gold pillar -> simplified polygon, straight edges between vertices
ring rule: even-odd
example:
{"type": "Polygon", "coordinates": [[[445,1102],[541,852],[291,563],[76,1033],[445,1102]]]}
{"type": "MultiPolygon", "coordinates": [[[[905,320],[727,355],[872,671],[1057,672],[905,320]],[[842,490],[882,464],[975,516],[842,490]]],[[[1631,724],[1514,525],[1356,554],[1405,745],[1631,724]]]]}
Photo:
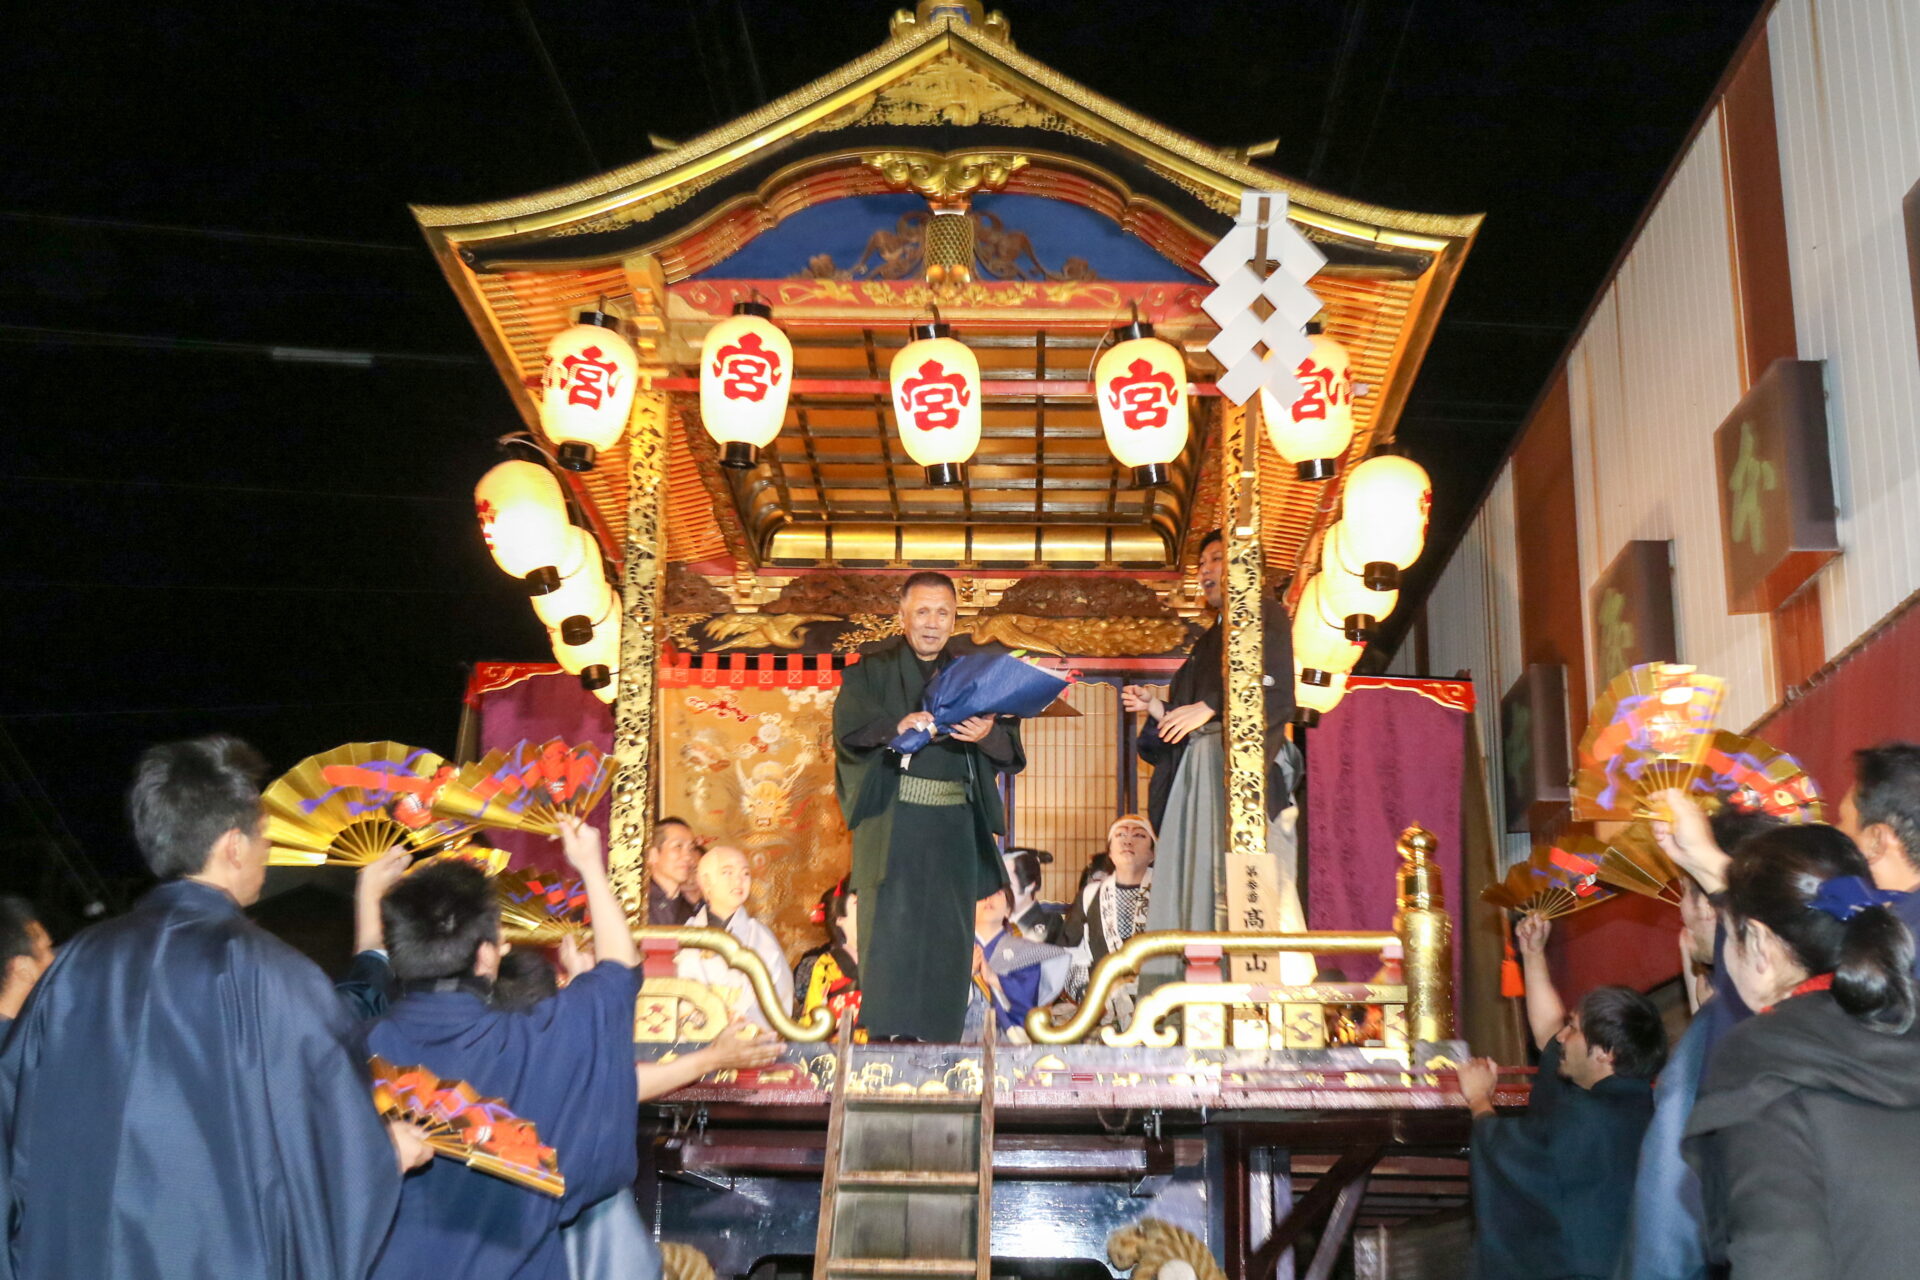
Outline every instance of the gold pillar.
{"type": "Polygon", "coordinates": [[[1256,397],[1243,407],[1222,402],[1221,465],[1225,577],[1223,584],[1224,735],[1227,794],[1227,854],[1248,856],[1265,855],[1267,831],[1262,596],[1264,578],[1258,474],[1259,422],[1256,397]]]}
{"type": "Polygon", "coordinates": [[[614,747],[619,766],[613,790],[608,851],[612,883],[631,914],[645,910],[644,852],[650,824],[657,771],[652,751],[657,697],[656,679],[661,618],[666,488],[666,445],[669,411],[667,393],[646,389],[636,395],[629,423],[629,495],[627,541],[625,546],[619,695],[615,707],[614,747]]]}
{"type": "Polygon", "coordinates": [[[1409,1041],[1437,1042],[1454,1039],[1452,975],[1452,923],[1446,911],[1440,868],[1431,860],[1438,843],[1432,834],[1416,824],[1404,830],[1396,845],[1402,861],[1394,929],[1402,941],[1407,994],[1407,1034],[1409,1041]]]}

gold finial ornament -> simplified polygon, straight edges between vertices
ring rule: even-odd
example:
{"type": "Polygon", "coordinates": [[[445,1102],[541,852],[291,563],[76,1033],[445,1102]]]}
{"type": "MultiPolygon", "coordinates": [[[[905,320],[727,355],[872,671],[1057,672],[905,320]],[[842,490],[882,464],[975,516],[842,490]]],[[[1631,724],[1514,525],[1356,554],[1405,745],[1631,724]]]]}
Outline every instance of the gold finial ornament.
{"type": "Polygon", "coordinates": [[[889,34],[894,40],[915,33],[944,18],[955,24],[969,27],[1011,45],[1009,22],[1001,11],[988,12],[979,0],[920,0],[913,10],[897,10],[890,19],[889,34]]]}
{"type": "Polygon", "coordinates": [[[1435,1042],[1454,1039],[1452,976],[1452,923],[1446,911],[1441,869],[1432,859],[1439,845],[1433,834],[1416,823],[1403,831],[1396,844],[1401,859],[1398,900],[1393,929],[1402,940],[1407,992],[1408,1040],[1435,1042]]]}

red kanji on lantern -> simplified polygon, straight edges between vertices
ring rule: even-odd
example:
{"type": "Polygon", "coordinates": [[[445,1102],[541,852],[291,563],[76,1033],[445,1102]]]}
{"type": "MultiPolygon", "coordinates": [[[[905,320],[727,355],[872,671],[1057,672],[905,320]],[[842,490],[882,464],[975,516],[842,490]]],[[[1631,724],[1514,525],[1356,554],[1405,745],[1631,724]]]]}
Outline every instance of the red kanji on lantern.
{"type": "Polygon", "coordinates": [[[947,372],[938,360],[929,360],[900,385],[901,395],[913,424],[921,430],[949,429],[959,426],[963,408],[971,402],[972,393],[964,374],[947,372]]]}
{"type": "Polygon", "coordinates": [[[604,399],[615,391],[618,367],[599,346],[589,346],[577,354],[565,357],[561,362],[567,394],[566,403],[593,409],[600,408],[604,399]]]}
{"type": "Polygon", "coordinates": [[[1330,409],[1352,404],[1352,388],[1350,379],[1343,370],[1318,364],[1309,356],[1298,367],[1297,374],[1302,393],[1290,410],[1295,421],[1310,419],[1326,420],[1330,409]]]}
{"type": "Polygon", "coordinates": [[[728,400],[762,401],[783,376],[782,361],[778,352],[766,348],[759,333],[748,331],[736,342],[728,344],[717,351],[712,365],[712,374],[721,380],[721,394],[728,400]]]}
{"type": "Polygon", "coordinates": [[[1165,372],[1156,371],[1150,361],[1143,358],[1132,362],[1125,373],[1110,380],[1107,387],[1108,403],[1119,412],[1126,427],[1133,430],[1158,429],[1166,426],[1172,411],[1178,404],[1179,390],[1174,379],[1165,372]]]}

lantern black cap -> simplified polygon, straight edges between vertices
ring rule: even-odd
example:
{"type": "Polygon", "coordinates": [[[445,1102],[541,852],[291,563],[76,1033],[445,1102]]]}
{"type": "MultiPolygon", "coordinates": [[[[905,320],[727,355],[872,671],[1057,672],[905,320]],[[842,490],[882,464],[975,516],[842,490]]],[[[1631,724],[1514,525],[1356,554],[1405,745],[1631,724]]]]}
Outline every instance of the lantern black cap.
{"type": "Polygon", "coordinates": [[[596,326],[614,330],[619,328],[620,320],[616,315],[596,309],[579,312],[576,318],[577,323],[596,326]]]}
{"type": "Polygon", "coordinates": [[[596,464],[597,454],[595,446],[584,442],[571,441],[560,444],[556,456],[559,464],[565,471],[582,472],[593,470],[596,464]]]}
{"type": "Polygon", "coordinates": [[[1125,325],[1119,326],[1111,330],[1110,337],[1115,343],[1136,339],[1153,337],[1155,332],[1152,324],[1136,318],[1125,325]]]}
{"type": "Polygon", "coordinates": [[[1378,624],[1378,620],[1375,616],[1363,614],[1352,614],[1343,619],[1343,633],[1348,640],[1354,643],[1366,643],[1370,641],[1378,624]]]}
{"type": "Polygon", "coordinates": [[[724,444],[722,452],[721,465],[727,469],[738,470],[750,470],[757,465],[757,448],[751,444],[739,441],[729,441],[724,444]]]}
{"type": "Polygon", "coordinates": [[[560,622],[559,633],[564,643],[571,646],[580,646],[589,642],[593,634],[593,622],[585,614],[568,616],[560,622]]]}
{"type": "Polygon", "coordinates": [[[1296,473],[1299,480],[1306,482],[1319,482],[1333,478],[1338,472],[1338,460],[1333,458],[1307,459],[1296,464],[1296,473]]]}
{"type": "Polygon", "coordinates": [[[606,665],[597,664],[582,668],[579,674],[581,686],[589,692],[604,688],[612,683],[612,672],[606,665]]]}
{"type": "Polygon", "coordinates": [[[1320,320],[1316,318],[1307,322],[1304,326],[1304,333],[1310,336],[1325,333],[1325,328],[1324,323],[1320,320]]]}
{"type": "Polygon", "coordinates": [[[1332,673],[1324,670],[1309,668],[1301,668],[1299,675],[1301,683],[1312,686],[1322,688],[1331,686],[1333,679],[1332,673]]]}
{"type": "Polygon", "coordinates": [[[1399,589],[1401,581],[1401,570],[1390,561],[1367,562],[1363,567],[1362,580],[1367,589],[1381,592],[1399,589]]]}
{"type": "Polygon", "coordinates": [[[944,322],[934,321],[909,325],[910,336],[913,340],[952,337],[952,326],[944,322]]]}
{"type": "Polygon", "coordinates": [[[732,309],[732,315],[751,315],[770,320],[772,316],[772,308],[766,303],[756,300],[742,300],[734,303],[732,309]]]}
{"type": "Polygon", "coordinates": [[[542,566],[531,571],[521,579],[529,596],[539,596],[549,594],[559,587],[561,579],[556,566],[542,566]]]}
{"type": "Polygon", "coordinates": [[[1134,466],[1131,471],[1134,487],[1145,488],[1165,487],[1171,483],[1170,469],[1163,463],[1151,463],[1134,466]]]}
{"type": "Polygon", "coordinates": [[[937,487],[951,487],[960,486],[964,481],[964,473],[961,465],[954,463],[943,463],[925,467],[926,485],[937,487]]]}
{"type": "Polygon", "coordinates": [[[1321,713],[1316,709],[1297,706],[1293,711],[1290,718],[1293,723],[1304,728],[1316,728],[1321,720],[1321,713]]]}

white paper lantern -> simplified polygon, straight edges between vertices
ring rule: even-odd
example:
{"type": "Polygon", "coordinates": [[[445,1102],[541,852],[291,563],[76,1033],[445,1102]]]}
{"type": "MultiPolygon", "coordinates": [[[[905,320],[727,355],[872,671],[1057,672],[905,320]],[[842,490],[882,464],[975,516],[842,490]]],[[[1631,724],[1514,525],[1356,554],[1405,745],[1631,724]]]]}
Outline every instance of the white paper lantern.
{"type": "Polygon", "coordinates": [[[953,336],[949,325],[937,323],[913,326],[914,339],[895,356],[890,371],[897,426],[905,451],[924,468],[928,485],[953,486],[963,483],[962,465],[976,452],[981,434],[981,382],[977,357],[953,336]]]}
{"type": "Polygon", "coordinates": [[[1323,673],[1326,677],[1325,683],[1310,683],[1297,673],[1295,683],[1295,710],[1292,717],[1294,722],[1310,728],[1316,726],[1323,715],[1336,707],[1343,699],[1347,690],[1348,676],[1343,673],[1323,673]]]}
{"type": "Polygon", "coordinates": [[[570,530],[570,549],[561,573],[559,585],[553,592],[533,598],[533,608],[543,623],[570,644],[583,644],[590,639],[595,628],[614,617],[615,595],[606,578],[599,544],[587,530],[574,525],[570,530]]]}
{"type": "Polygon", "coordinates": [[[1317,575],[1308,582],[1301,595],[1293,621],[1292,632],[1294,657],[1304,672],[1343,674],[1351,671],[1364,651],[1364,644],[1349,639],[1339,621],[1328,614],[1323,595],[1322,575],[1317,575]]]}
{"type": "Polygon", "coordinates": [[[1279,404],[1271,394],[1262,389],[1262,409],[1268,435],[1278,454],[1296,466],[1296,474],[1303,481],[1320,481],[1334,477],[1353,436],[1353,386],[1348,353],[1342,345],[1325,334],[1317,322],[1306,326],[1310,350],[1296,368],[1299,392],[1290,404],[1279,404]]]}
{"type": "Polygon", "coordinates": [[[1379,591],[1369,588],[1362,577],[1346,568],[1340,553],[1344,539],[1345,521],[1334,523],[1323,540],[1320,559],[1323,599],[1327,615],[1340,620],[1349,639],[1366,640],[1379,623],[1392,613],[1397,605],[1398,590],[1379,591]]]}
{"type": "Polygon", "coordinates": [[[782,429],[792,383],[793,354],[789,338],[771,321],[772,310],[763,303],[745,301],[734,304],[733,314],[710,329],[702,346],[700,395],[702,419],[707,431],[722,447],[722,466],[746,470],[756,464],[758,450],[770,444],[782,429]]]}
{"type": "Polygon", "coordinates": [[[597,310],[580,313],[578,321],[555,336],[546,347],[540,420],[542,433],[557,446],[557,457],[562,468],[577,471],[592,470],[599,450],[613,446],[626,430],[637,383],[638,360],[633,348],[618,331],[618,318],[597,310]]]}
{"type": "Polygon", "coordinates": [[[1177,347],[1153,336],[1153,326],[1137,321],[1112,331],[1116,343],[1101,355],[1095,367],[1094,386],[1103,428],[1110,451],[1121,464],[1130,468],[1135,486],[1152,487],[1170,483],[1168,466],[1186,447],[1189,435],[1189,409],[1184,361],[1177,347]]]}
{"type": "Polygon", "coordinates": [[[1423,549],[1432,496],[1431,483],[1424,469],[1407,457],[1381,453],[1368,458],[1353,469],[1347,481],[1343,522],[1347,529],[1339,552],[1343,566],[1350,572],[1360,574],[1367,585],[1379,591],[1399,587],[1400,572],[1413,564],[1423,549]]]}
{"type": "Polygon", "coordinates": [[[616,621],[615,625],[600,625],[593,627],[591,637],[582,645],[567,644],[564,638],[550,633],[556,660],[565,672],[579,676],[584,689],[594,690],[604,687],[619,671],[619,649],[621,628],[616,621]]]}
{"type": "Polygon", "coordinates": [[[559,566],[570,552],[569,519],[559,483],[545,467],[529,461],[513,460],[497,464],[482,477],[475,489],[476,511],[486,543],[500,569],[524,582],[531,595],[553,591],[560,582],[559,566]]]}

